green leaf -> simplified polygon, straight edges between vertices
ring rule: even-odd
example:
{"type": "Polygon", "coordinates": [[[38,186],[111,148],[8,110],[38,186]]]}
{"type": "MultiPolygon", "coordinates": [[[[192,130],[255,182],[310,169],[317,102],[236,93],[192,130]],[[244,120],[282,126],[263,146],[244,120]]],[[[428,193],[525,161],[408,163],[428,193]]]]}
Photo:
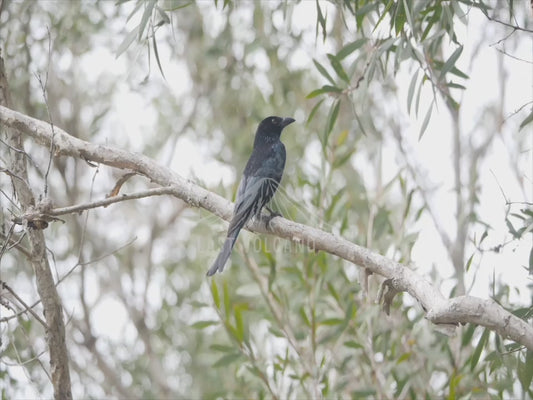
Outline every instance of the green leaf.
{"type": "Polygon", "coordinates": [[[459,90],[464,90],[467,88],[463,85],[459,85],[461,84],[454,83],[451,81],[446,84],[449,88],[461,89],[459,90]]]}
{"type": "Polygon", "coordinates": [[[469,324],[466,329],[463,335],[462,336],[461,343],[461,347],[469,346],[471,344],[472,338],[476,327],[477,326],[473,324],[469,324]]]}
{"type": "Polygon", "coordinates": [[[428,76],[424,75],[421,80],[418,88],[415,105],[415,114],[418,119],[419,108],[422,89],[424,84],[427,79],[427,77],[428,76]]]}
{"type": "Polygon", "coordinates": [[[394,0],[389,0],[389,1],[384,10],[382,14],[375,25],[374,28],[372,32],[374,32],[387,14],[390,9],[394,3],[394,0]]]}
{"type": "Polygon", "coordinates": [[[490,330],[486,328],[483,332],[483,333],[472,355],[470,365],[470,369],[472,372],[475,368],[480,358],[482,351],[486,344],[488,340],[490,334],[490,330]]]}
{"type": "Polygon", "coordinates": [[[532,110],[528,116],[522,121],[519,127],[519,131],[527,125],[533,121],[533,108],[532,110]]]}
{"type": "Polygon", "coordinates": [[[223,296],[224,306],[226,317],[229,316],[230,312],[230,302],[228,286],[226,281],[224,281],[223,286],[223,296]]]}
{"type": "Polygon", "coordinates": [[[531,385],[533,377],[533,351],[528,349],[526,353],[525,362],[519,360],[518,367],[518,377],[524,391],[527,391],[531,389],[531,385]]]}
{"type": "Polygon", "coordinates": [[[411,80],[408,91],[407,102],[407,108],[409,114],[410,112],[411,106],[415,89],[419,70],[416,70],[416,71],[411,80]]]}
{"type": "Polygon", "coordinates": [[[444,64],[440,72],[440,76],[439,79],[443,79],[446,73],[447,73],[454,67],[456,62],[460,56],[463,50],[463,46],[459,46],[452,54],[444,64]]]}
{"type": "Polygon", "coordinates": [[[339,61],[343,59],[358,49],[362,46],[367,42],[367,38],[361,38],[344,46],[337,54],[336,57],[339,61]]]}
{"type": "Polygon", "coordinates": [[[396,42],[397,38],[393,37],[390,37],[390,38],[386,40],[379,45],[379,49],[378,49],[376,58],[378,58],[379,59],[383,53],[387,52],[394,44],[396,42]]]}
{"type": "Polygon", "coordinates": [[[319,24],[322,29],[323,39],[324,42],[325,40],[327,35],[326,28],[326,21],[327,17],[324,17],[321,9],[318,0],[316,0],[317,13],[317,17],[318,23],[316,27],[316,37],[318,37],[318,30],[319,24]]]}
{"type": "Polygon", "coordinates": [[[306,122],[306,125],[309,125],[310,121],[311,122],[319,108],[322,103],[323,103],[324,99],[321,99],[313,108],[310,113],[306,122]]]}
{"type": "Polygon", "coordinates": [[[407,197],[407,200],[403,215],[403,220],[405,221],[409,213],[412,201],[412,199],[413,195],[415,191],[414,189],[410,191],[407,197]]]}
{"type": "MultiPolygon", "coordinates": [[[[403,0],[403,7],[407,21],[409,25],[409,27],[415,38],[416,40],[417,36],[417,30],[413,22],[412,18],[411,13],[408,7],[408,2],[405,0],[403,0]]],[[[416,3],[411,2],[410,3],[414,5],[416,3]]]]}
{"type": "Polygon", "coordinates": [[[116,52],[116,58],[117,58],[125,51],[126,51],[131,44],[135,39],[139,30],[139,26],[138,26],[132,30],[124,39],[119,46],[116,52]]]}
{"type": "Polygon", "coordinates": [[[218,344],[214,344],[208,347],[211,348],[209,349],[219,352],[228,353],[233,351],[236,349],[232,346],[222,345],[218,344]]]}
{"type": "Polygon", "coordinates": [[[158,51],[157,42],[155,38],[155,30],[152,26],[152,41],[154,50],[154,54],[156,59],[157,64],[161,73],[162,77],[166,80],[166,78],[164,74],[160,60],[158,51]]]}
{"type": "Polygon", "coordinates": [[[338,116],[340,105],[340,101],[336,100],[334,104],[333,104],[327,119],[326,128],[324,136],[323,146],[325,147],[328,141],[329,136],[332,131],[338,116]]]}
{"type": "Polygon", "coordinates": [[[435,102],[432,102],[429,107],[427,112],[426,113],[425,117],[421,126],[418,140],[422,140],[421,139],[429,123],[431,116],[434,103],[435,102]]]}
{"type": "Polygon", "coordinates": [[[213,278],[211,285],[211,291],[213,299],[214,302],[217,309],[221,308],[220,307],[220,299],[218,289],[215,281],[213,278]]]}
{"type": "Polygon", "coordinates": [[[313,58],[313,62],[315,66],[322,76],[326,78],[332,85],[336,85],[335,81],[325,68],[319,62],[314,59],[313,58]]]}
{"type": "Polygon", "coordinates": [[[506,224],[510,233],[512,234],[514,239],[519,239],[520,237],[520,235],[518,231],[517,232],[509,218],[506,218],[506,224]]]}
{"type": "Polygon", "coordinates": [[[226,366],[234,362],[240,358],[241,358],[241,354],[239,353],[232,353],[223,356],[219,359],[213,364],[213,367],[217,368],[219,367],[226,366]]]}
{"type": "Polygon", "coordinates": [[[327,285],[328,289],[330,293],[339,304],[340,302],[340,298],[335,288],[332,284],[328,282],[327,285]]]}
{"type": "Polygon", "coordinates": [[[194,329],[203,329],[210,326],[215,325],[216,325],[220,322],[219,321],[213,320],[207,320],[203,321],[199,321],[191,325],[190,327],[194,329]]]}
{"type": "Polygon", "coordinates": [[[141,21],[139,25],[138,39],[141,40],[142,36],[142,35],[150,17],[151,17],[153,9],[157,2],[157,0],[148,0],[145,4],[145,9],[142,16],[141,21]]]}
{"type": "Polygon", "coordinates": [[[350,80],[343,67],[341,63],[335,56],[331,54],[327,54],[327,56],[333,68],[338,76],[344,81],[348,83],[349,83],[350,80]]]}
{"type": "Polygon", "coordinates": [[[245,331],[243,319],[242,314],[242,310],[246,310],[248,308],[247,304],[239,303],[234,306],[234,315],[236,326],[235,325],[238,342],[242,342],[245,338],[245,331]]]}
{"type": "Polygon", "coordinates": [[[310,327],[311,325],[311,324],[303,307],[300,307],[299,312],[300,315],[306,326],[310,327]]]}
{"type": "Polygon", "coordinates": [[[353,341],[347,341],[343,343],[344,346],[349,348],[358,349],[362,349],[363,347],[360,343],[353,341]]]}
{"type": "Polygon", "coordinates": [[[406,20],[406,15],[405,11],[401,2],[397,2],[393,20],[391,22],[394,26],[396,35],[398,36],[403,30],[406,20]]]}
{"type": "Polygon", "coordinates": [[[333,86],[325,85],[321,87],[323,88],[317,89],[308,94],[306,97],[308,99],[315,97],[321,94],[328,93],[341,93],[342,89],[333,86]]]}
{"type": "Polygon", "coordinates": [[[330,319],[326,319],[320,322],[320,325],[332,326],[342,324],[344,321],[344,319],[336,318],[328,318],[330,319]]]}
{"type": "Polygon", "coordinates": [[[472,253],[472,254],[469,258],[466,264],[465,270],[467,271],[465,272],[468,272],[471,266],[475,253],[472,253]]]}
{"type": "Polygon", "coordinates": [[[410,359],[412,355],[412,353],[411,352],[407,352],[403,354],[402,354],[397,361],[396,364],[399,364],[410,359]]]}
{"type": "Polygon", "coordinates": [[[346,129],[342,131],[337,138],[336,143],[337,146],[342,146],[346,140],[349,134],[349,131],[346,129]]]}

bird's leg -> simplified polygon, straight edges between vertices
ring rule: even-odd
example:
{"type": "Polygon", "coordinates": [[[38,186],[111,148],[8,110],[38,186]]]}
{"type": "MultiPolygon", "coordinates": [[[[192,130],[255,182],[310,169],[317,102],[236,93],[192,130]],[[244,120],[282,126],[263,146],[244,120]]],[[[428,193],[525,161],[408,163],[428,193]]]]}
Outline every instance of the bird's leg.
{"type": "Polygon", "coordinates": [[[276,212],[271,209],[267,206],[265,206],[265,207],[270,214],[270,219],[274,218],[275,217],[282,217],[282,214],[278,212],[276,212]]]}
{"type": "Polygon", "coordinates": [[[268,230],[269,229],[270,231],[270,223],[273,218],[278,217],[282,217],[282,214],[273,211],[267,206],[265,206],[266,210],[271,214],[265,217],[265,224],[268,230]]]}

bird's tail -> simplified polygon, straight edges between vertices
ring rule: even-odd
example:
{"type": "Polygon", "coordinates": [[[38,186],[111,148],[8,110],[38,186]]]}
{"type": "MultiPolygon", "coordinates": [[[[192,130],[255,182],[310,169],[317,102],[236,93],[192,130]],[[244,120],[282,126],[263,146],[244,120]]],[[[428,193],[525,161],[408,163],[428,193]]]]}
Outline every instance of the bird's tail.
{"type": "Polygon", "coordinates": [[[229,257],[239,234],[239,233],[246,223],[252,216],[253,207],[241,207],[237,206],[234,216],[231,221],[228,230],[227,237],[221,250],[213,264],[207,272],[207,276],[211,276],[218,271],[222,272],[229,257]]]}
{"type": "Polygon", "coordinates": [[[213,264],[207,272],[207,276],[211,276],[218,271],[222,272],[234,246],[234,244],[237,238],[237,235],[233,236],[228,236],[225,241],[223,246],[213,264]]]}

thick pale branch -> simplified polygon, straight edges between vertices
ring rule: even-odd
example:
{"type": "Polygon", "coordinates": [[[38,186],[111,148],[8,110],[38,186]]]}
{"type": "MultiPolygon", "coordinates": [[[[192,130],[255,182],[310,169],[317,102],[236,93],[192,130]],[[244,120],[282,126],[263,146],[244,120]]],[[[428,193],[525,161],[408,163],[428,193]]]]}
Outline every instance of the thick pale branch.
{"type": "MultiPolygon", "coordinates": [[[[496,304],[468,296],[459,297],[448,300],[428,281],[409,268],[340,237],[318,229],[277,217],[270,222],[270,229],[266,229],[264,223],[260,221],[252,222],[247,228],[252,231],[271,234],[305,245],[316,250],[322,250],[351,262],[389,279],[389,285],[396,290],[405,291],[416,298],[426,312],[430,321],[450,327],[461,322],[471,322],[484,326],[533,350],[533,327],[496,304]],[[484,312],[476,314],[472,312],[471,304],[484,304],[484,312]]],[[[56,156],[67,155],[123,169],[132,170],[163,186],[170,186],[172,194],[181,199],[191,206],[203,208],[228,221],[232,214],[232,203],[180,176],[143,155],[129,152],[111,147],[89,143],[71,136],[55,126],[54,145],[56,156]]],[[[0,119],[7,125],[31,137],[40,144],[48,147],[53,136],[49,124],[0,106],[0,119]]]]}

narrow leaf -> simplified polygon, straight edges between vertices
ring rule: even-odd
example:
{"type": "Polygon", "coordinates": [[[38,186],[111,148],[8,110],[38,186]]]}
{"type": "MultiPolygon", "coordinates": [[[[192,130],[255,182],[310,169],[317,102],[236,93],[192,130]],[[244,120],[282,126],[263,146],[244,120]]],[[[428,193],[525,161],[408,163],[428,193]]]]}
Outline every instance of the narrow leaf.
{"type": "Polygon", "coordinates": [[[411,106],[413,98],[417,80],[418,75],[418,71],[417,69],[411,80],[408,91],[407,104],[408,113],[410,113],[411,106]]]}
{"type": "Polygon", "coordinates": [[[152,40],[154,51],[155,58],[160,71],[163,78],[164,79],[166,80],[166,78],[164,74],[160,60],[158,51],[157,42],[155,38],[155,30],[152,26],[152,40]]]}
{"type": "Polygon", "coordinates": [[[523,389],[526,391],[530,389],[533,378],[533,350],[527,350],[525,360],[525,362],[519,361],[518,368],[518,376],[523,389]]]}
{"type": "Polygon", "coordinates": [[[219,323],[219,321],[213,320],[206,320],[204,321],[199,321],[191,325],[191,328],[196,329],[203,329],[210,326],[215,325],[219,323]]]}
{"type": "Polygon", "coordinates": [[[315,97],[321,94],[328,93],[338,93],[342,92],[342,89],[333,86],[325,85],[321,88],[315,90],[308,94],[306,98],[310,99],[315,97]]]}
{"type": "Polygon", "coordinates": [[[322,103],[323,103],[324,99],[322,99],[314,106],[310,113],[306,122],[306,125],[309,125],[310,121],[311,122],[319,108],[322,103]]]}
{"type": "Polygon", "coordinates": [[[425,117],[421,126],[418,140],[420,141],[429,123],[431,117],[433,106],[434,103],[432,102],[429,107],[427,112],[426,113],[425,117]]]}
{"type": "Polygon", "coordinates": [[[337,100],[332,107],[328,116],[324,138],[324,146],[327,144],[329,136],[335,124],[336,120],[338,116],[340,106],[340,102],[341,101],[337,100]]]}
{"type": "Polygon", "coordinates": [[[344,341],[344,346],[350,348],[356,349],[360,349],[364,347],[363,346],[357,342],[353,341],[346,341],[345,343],[344,341]]]}
{"type": "Polygon", "coordinates": [[[139,26],[138,26],[132,30],[124,39],[119,46],[116,52],[116,58],[118,58],[124,51],[128,49],[128,48],[135,39],[139,30],[139,26]]]}
{"type": "Polygon", "coordinates": [[[487,342],[490,332],[490,330],[489,329],[485,329],[472,355],[472,356],[470,364],[470,369],[472,372],[475,368],[480,358],[482,351],[484,347],[487,342]]]}
{"type": "Polygon", "coordinates": [[[226,318],[229,316],[230,312],[230,303],[228,286],[226,281],[224,281],[223,286],[223,296],[224,306],[226,317],[226,318]]]}
{"type": "Polygon", "coordinates": [[[322,76],[323,76],[333,85],[335,85],[335,81],[332,77],[327,71],[319,62],[314,59],[313,58],[313,62],[315,66],[318,70],[322,76]]]}
{"type": "Polygon", "coordinates": [[[327,54],[328,58],[332,66],[339,77],[344,81],[348,83],[349,83],[349,78],[344,69],[341,63],[334,55],[330,54],[327,54]]]}
{"type": "Polygon", "coordinates": [[[223,356],[214,363],[213,366],[214,368],[225,366],[234,362],[241,357],[241,353],[232,353],[223,356]]]}
{"type": "Polygon", "coordinates": [[[322,29],[323,39],[324,42],[325,40],[327,35],[326,28],[326,19],[328,18],[323,16],[318,0],[316,0],[317,13],[317,17],[318,23],[316,26],[316,37],[318,37],[318,30],[319,24],[322,29]]]}
{"type": "Polygon", "coordinates": [[[365,38],[361,38],[344,46],[337,54],[336,57],[339,61],[343,59],[358,49],[366,43],[367,39],[365,38]]]}
{"type": "Polygon", "coordinates": [[[446,73],[448,72],[454,67],[457,60],[460,56],[463,50],[463,46],[461,46],[456,49],[444,64],[441,70],[439,79],[443,79],[446,73]]]}
{"type": "Polygon", "coordinates": [[[212,295],[215,305],[219,310],[220,307],[220,299],[218,289],[215,281],[214,279],[212,280],[211,289],[212,295]]]}
{"type": "Polygon", "coordinates": [[[152,11],[157,2],[157,0],[150,0],[146,3],[145,9],[143,13],[141,21],[139,25],[138,39],[141,40],[142,36],[142,35],[150,17],[151,17],[152,13],[152,11]]]}

